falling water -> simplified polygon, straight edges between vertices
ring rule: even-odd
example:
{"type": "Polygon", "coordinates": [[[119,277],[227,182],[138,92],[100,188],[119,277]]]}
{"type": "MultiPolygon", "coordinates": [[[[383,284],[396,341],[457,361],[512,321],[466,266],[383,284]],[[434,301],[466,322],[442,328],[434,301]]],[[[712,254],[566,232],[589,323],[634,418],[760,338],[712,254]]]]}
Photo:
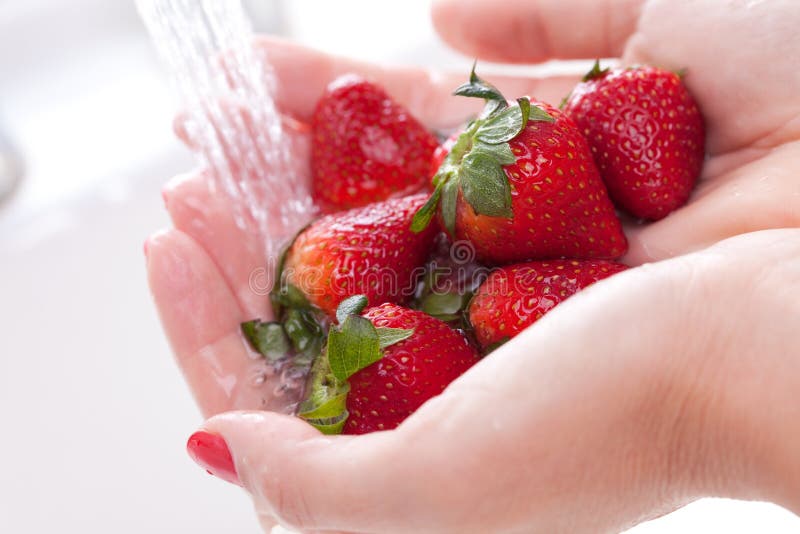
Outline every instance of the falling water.
{"type": "MultiPolygon", "coordinates": [[[[309,219],[313,211],[307,184],[291,164],[289,142],[273,99],[274,75],[268,61],[253,45],[251,25],[240,0],[136,0],[138,8],[162,59],[172,74],[174,84],[182,102],[184,129],[207,169],[212,191],[228,195],[238,226],[250,235],[259,235],[263,244],[268,269],[272,266],[281,246],[309,219]]],[[[247,388],[255,388],[262,393],[262,407],[289,412],[294,411],[304,380],[304,369],[295,367],[286,362],[273,365],[260,358],[251,362],[247,376],[237,378],[229,393],[236,408],[256,408],[236,400],[240,394],[249,399],[247,388]]]]}
{"type": "Polygon", "coordinates": [[[252,46],[252,27],[240,0],[136,0],[140,12],[162,59],[170,70],[186,116],[184,123],[189,137],[211,172],[212,187],[223,191],[231,200],[238,225],[248,231],[256,231],[263,236],[267,258],[274,258],[282,241],[292,235],[308,218],[312,209],[307,185],[296,173],[290,162],[285,133],[273,98],[274,74],[266,58],[252,46]]]}

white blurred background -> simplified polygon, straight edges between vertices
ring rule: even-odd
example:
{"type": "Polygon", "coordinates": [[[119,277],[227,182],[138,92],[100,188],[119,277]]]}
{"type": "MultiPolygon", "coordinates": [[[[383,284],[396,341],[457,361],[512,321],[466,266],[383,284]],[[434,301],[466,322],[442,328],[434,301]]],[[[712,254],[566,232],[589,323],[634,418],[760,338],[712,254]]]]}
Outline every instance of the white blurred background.
{"type": "MultiPolygon", "coordinates": [[[[0,149],[14,147],[14,164],[25,172],[14,194],[0,202],[0,462],[0,533],[76,532],[83,533],[258,533],[248,499],[240,491],[204,474],[186,456],[182,446],[201,421],[164,341],[146,285],[142,249],[143,238],[168,222],[161,203],[160,187],[167,178],[194,165],[193,157],[172,138],[171,119],[177,105],[131,0],[0,0],[0,149]]],[[[429,0],[408,0],[396,3],[361,0],[247,0],[257,28],[333,52],[381,62],[408,63],[466,71],[471,61],[446,49],[436,38],[428,19],[429,0]]],[[[800,519],[772,505],[706,500],[631,531],[640,534],[669,532],[800,533],[800,519]]]]}

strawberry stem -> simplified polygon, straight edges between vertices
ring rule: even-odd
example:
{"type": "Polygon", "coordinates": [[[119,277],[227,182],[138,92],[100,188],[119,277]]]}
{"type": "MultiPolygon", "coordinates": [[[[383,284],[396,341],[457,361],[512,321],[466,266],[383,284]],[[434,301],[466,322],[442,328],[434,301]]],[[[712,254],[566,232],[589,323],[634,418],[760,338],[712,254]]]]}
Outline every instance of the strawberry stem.
{"type": "Polygon", "coordinates": [[[499,102],[500,104],[500,109],[507,107],[507,100],[495,86],[477,76],[476,72],[477,60],[474,61],[470,76],[469,81],[463,84],[452,93],[457,96],[462,96],[480,98],[492,103],[496,110],[499,102]]]}
{"type": "Polygon", "coordinates": [[[509,107],[505,98],[496,87],[478,77],[473,66],[469,81],[458,88],[454,94],[463,96],[484,98],[487,102],[484,112],[478,119],[471,122],[460,136],[444,160],[433,180],[435,189],[428,201],[415,215],[411,227],[413,232],[420,232],[427,227],[440,204],[442,219],[445,229],[451,236],[455,235],[456,207],[460,192],[477,214],[495,217],[512,218],[510,185],[502,166],[515,163],[516,159],[508,143],[519,135],[526,127],[530,120],[553,122],[554,118],[540,108],[531,104],[529,99],[524,97],[517,100],[517,105],[509,107]]]}
{"type": "Polygon", "coordinates": [[[332,326],[328,332],[327,345],[314,363],[311,373],[306,398],[301,404],[298,415],[326,434],[340,434],[347,419],[346,401],[349,388],[348,378],[357,372],[380,360],[383,356],[383,350],[412,336],[415,330],[384,327],[377,328],[367,319],[359,315],[367,305],[367,298],[363,295],[355,295],[341,302],[336,313],[339,326],[332,326]]]}
{"type": "Polygon", "coordinates": [[[602,77],[610,71],[610,68],[601,69],[599,59],[597,59],[588,73],[582,78],[582,81],[585,82],[593,80],[602,77]]]}

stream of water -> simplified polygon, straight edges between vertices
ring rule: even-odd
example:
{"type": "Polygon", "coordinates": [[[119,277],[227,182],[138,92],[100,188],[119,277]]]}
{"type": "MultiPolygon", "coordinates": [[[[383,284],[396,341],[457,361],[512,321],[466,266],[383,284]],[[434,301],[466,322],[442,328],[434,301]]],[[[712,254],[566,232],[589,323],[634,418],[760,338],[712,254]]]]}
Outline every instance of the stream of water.
{"type": "Polygon", "coordinates": [[[307,185],[296,174],[286,149],[285,135],[272,93],[275,84],[273,72],[266,58],[254,48],[252,26],[240,0],[137,0],[137,5],[159,54],[171,73],[185,113],[188,132],[204,164],[211,170],[213,185],[230,197],[239,225],[265,236],[266,257],[274,257],[280,244],[308,219],[311,209],[307,185]]]}
{"type": "MultiPolygon", "coordinates": [[[[213,193],[227,195],[238,225],[250,236],[257,235],[263,243],[267,269],[273,267],[280,248],[309,218],[313,211],[307,184],[292,165],[289,143],[273,98],[274,74],[264,52],[254,47],[252,26],[240,0],[136,0],[138,8],[161,58],[172,75],[173,83],[181,101],[181,122],[208,175],[213,193]]],[[[270,365],[262,357],[252,361],[246,377],[227,377],[225,386],[235,408],[266,408],[290,412],[294,410],[304,380],[302,370],[286,364],[270,365]],[[252,387],[261,394],[260,406],[247,405],[252,397],[252,387]]],[[[229,356],[222,354],[204,354],[205,358],[220,362],[229,356]]]]}

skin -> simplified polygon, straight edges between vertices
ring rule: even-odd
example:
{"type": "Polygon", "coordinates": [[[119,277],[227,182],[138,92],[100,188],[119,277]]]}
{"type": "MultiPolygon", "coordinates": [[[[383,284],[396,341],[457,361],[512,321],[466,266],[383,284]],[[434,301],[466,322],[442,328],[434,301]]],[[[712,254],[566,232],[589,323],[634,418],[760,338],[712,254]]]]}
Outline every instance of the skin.
{"type": "MultiPolygon", "coordinates": [[[[685,80],[707,118],[709,156],[700,184],[687,206],[651,226],[627,226],[632,249],[624,260],[635,267],[574,296],[476,366],[395,430],[356,437],[324,437],[298,419],[264,411],[228,411],[269,407],[260,389],[240,387],[250,362],[238,332],[239,321],[268,313],[264,297],[253,292],[247,276],[264,261],[254,243],[260,238],[237,229],[223,197],[210,195],[203,174],[180,177],[164,193],[175,227],[153,236],[147,241],[149,280],[167,335],[207,421],[203,428],[222,435],[231,449],[240,478],[266,528],[276,520],[297,530],[357,532],[614,532],[707,495],[774,501],[800,514],[800,405],[795,401],[800,382],[800,190],[800,103],[793,91],[800,84],[799,13],[792,0],[761,2],[739,0],[689,1],[508,0],[500,13],[491,0],[435,2],[433,20],[446,41],[468,54],[491,60],[532,63],[554,58],[620,57],[623,65],[644,62],[689,70],[685,80]],[[560,20],[581,31],[555,32],[560,20]]],[[[338,74],[353,71],[373,77],[431,127],[453,126],[476,108],[447,96],[463,76],[439,76],[416,70],[390,70],[323,55],[284,43],[263,40],[276,70],[278,107],[285,115],[297,161],[306,162],[307,134],[301,125],[326,84],[338,74]]],[[[556,103],[578,78],[502,79],[497,84],[509,95],[528,93],[556,103]]],[[[306,165],[298,162],[298,175],[307,176],[306,165]]]]}

